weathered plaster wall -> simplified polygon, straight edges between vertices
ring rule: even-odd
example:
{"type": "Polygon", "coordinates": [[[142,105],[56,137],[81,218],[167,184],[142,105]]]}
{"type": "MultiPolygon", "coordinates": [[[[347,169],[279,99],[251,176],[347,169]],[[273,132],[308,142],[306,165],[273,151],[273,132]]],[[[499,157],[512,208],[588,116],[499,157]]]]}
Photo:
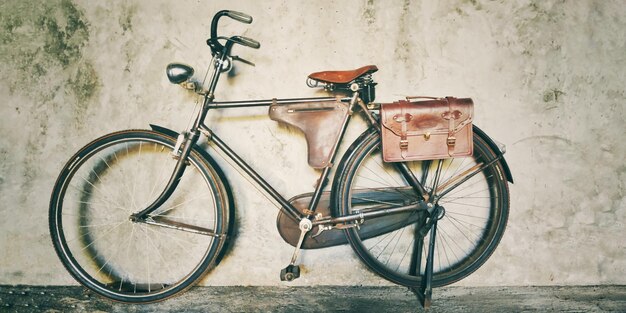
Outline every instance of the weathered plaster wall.
{"type": "MultiPolygon", "coordinates": [[[[261,41],[261,50],[237,48],[237,53],[257,63],[256,67],[238,66],[234,75],[220,83],[218,97],[224,100],[318,95],[303,84],[308,73],[328,69],[346,69],[377,63],[378,101],[389,101],[408,95],[443,95],[472,96],[476,103],[477,124],[508,147],[507,157],[516,182],[511,188],[512,200],[508,230],[498,250],[485,266],[460,284],[471,285],[626,284],[626,251],[625,142],[626,10],[622,1],[505,1],[465,0],[384,2],[379,0],[347,1],[44,1],[6,1],[0,4],[0,284],[73,284],[53,252],[48,235],[47,216],[49,193],[60,168],[72,153],[95,137],[115,129],[144,128],[151,122],[183,130],[192,111],[194,97],[169,84],[164,74],[165,64],[178,60],[195,66],[200,77],[209,62],[209,51],[205,44],[212,14],[223,8],[245,11],[256,18],[251,27],[227,22],[222,27],[261,41]]],[[[292,249],[281,240],[274,227],[275,207],[225,164],[237,197],[240,232],[232,252],[203,283],[209,285],[279,285],[278,272],[289,260],[292,249]]],[[[317,173],[307,167],[304,138],[267,120],[265,109],[249,109],[211,117],[222,124],[215,129],[286,197],[311,190],[317,173]]],[[[362,266],[347,246],[303,253],[304,274],[295,284],[385,284],[362,266]]],[[[360,130],[352,129],[347,140],[354,138],[360,130]]]]}

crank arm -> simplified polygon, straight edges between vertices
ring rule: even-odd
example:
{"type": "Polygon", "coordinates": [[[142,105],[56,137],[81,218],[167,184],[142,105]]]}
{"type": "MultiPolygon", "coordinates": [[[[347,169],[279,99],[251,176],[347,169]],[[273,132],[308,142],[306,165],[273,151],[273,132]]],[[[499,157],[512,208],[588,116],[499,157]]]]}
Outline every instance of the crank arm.
{"type": "Polygon", "coordinates": [[[290,263],[293,266],[297,260],[298,255],[300,250],[306,234],[312,229],[312,224],[310,220],[306,218],[305,218],[300,221],[299,226],[300,231],[301,231],[298,242],[295,248],[295,250],[290,263]]]}
{"type": "Polygon", "coordinates": [[[304,238],[307,232],[303,231],[301,231],[297,245],[291,260],[290,263],[290,265],[295,265],[300,249],[304,240],[304,238]]]}
{"type": "Polygon", "coordinates": [[[167,218],[156,216],[150,216],[145,219],[138,221],[146,224],[151,225],[183,231],[189,232],[197,234],[209,236],[211,237],[222,238],[227,236],[224,234],[216,234],[213,230],[197,226],[175,221],[167,218]]]}

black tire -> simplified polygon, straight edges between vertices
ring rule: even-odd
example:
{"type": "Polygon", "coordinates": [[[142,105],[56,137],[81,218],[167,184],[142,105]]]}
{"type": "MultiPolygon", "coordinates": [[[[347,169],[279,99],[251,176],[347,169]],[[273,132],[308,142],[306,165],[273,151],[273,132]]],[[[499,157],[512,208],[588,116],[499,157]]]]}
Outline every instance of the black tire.
{"type": "MultiPolygon", "coordinates": [[[[130,214],[145,208],[163,189],[177,161],[170,154],[177,140],[158,132],[143,130],[127,130],[106,135],[88,144],[72,157],[62,170],[52,192],[49,215],[49,224],[53,245],[63,265],[77,281],[98,294],[116,301],[132,303],[154,302],[168,298],[190,287],[214,267],[225,245],[226,236],[218,238],[180,230],[130,221],[130,214]]],[[[196,146],[190,154],[189,163],[173,195],[152,216],[213,230],[218,234],[229,234],[231,199],[218,168],[196,146]]]]}
{"type": "MultiPolygon", "coordinates": [[[[500,162],[496,162],[441,198],[438,203],[445,208],[445,215],[438,222],[435,251],[433,287],[448,285],[468,276],[482,265],[494,251],[503,235],[508,217],[509,203],[508,185],[500,162]]],[[[420,232],[427,215],[422,212],[411,212],[391,218],[382,217],[365,221],[360,228],[345,229],[345,233],[352,247],[362,261],[373,271],[392,282],[409,287],[421,287],[430,233],[425,236],[420,232]]],[[[380,135],[371,128],[355,142],[344,156],[335,177],[333,202],[336,216],[348,215],[355,211],[374,210],[392,206],[406,205],[417,201],[417,197],[394,164],[383,162],[380,152],[380,135]]],[[[486,164],[497,156],[484,139],[474,133],[474,157],[443,160],[439,186],[443,185],[452,177],[457,176],[478,163],[486,164]]],[[[430,186],[438,161],[414,161],[406,163],[417,178],[426,186],[430,186]]]]}

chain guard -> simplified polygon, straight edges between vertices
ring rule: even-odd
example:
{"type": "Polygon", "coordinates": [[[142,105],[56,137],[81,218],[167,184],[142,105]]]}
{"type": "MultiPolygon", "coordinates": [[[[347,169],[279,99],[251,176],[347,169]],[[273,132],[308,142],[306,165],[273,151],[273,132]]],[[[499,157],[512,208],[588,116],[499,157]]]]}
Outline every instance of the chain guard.
{"type": "MultiPolygon", "coordinates": [[[[369,219],[359,226],[359,234],[362,239],[378,236],[401,228],[413,223],[419,223],[423,225],[425,218],[423,212],[405,212],[369,219]]],[[[347,244],[348,241],[343,231],[335,228],[321,232],[318,236],[312,237],[315,234],[317,234],[319,226],[315,226],[306,234],[301,249],[315,249],[347,244]]],[[[292,219],[282,208],[277,215],[277,228],[280,235],[284,241],[295,247],[297,245],[300,234],[299,221],[292,219]]],[[[374,199],[385,202],[406,201],[406,197],[413,191],[409,188],[402,188],[403,197],[398,198],[398,188],[394,188],[393,192],[380,188],[378,189],[363,189],[354,191],[353,194],[365,199],[374,199]]],[[[312,193],[306,193],[293,197],[288,201],[303,214],[308,210],[308,206],[312,197],[312,193]]],[[[323,192],[315,213],[320,214],[325,217],[331,216],[330,203],[330,192],[323,192]]]]}

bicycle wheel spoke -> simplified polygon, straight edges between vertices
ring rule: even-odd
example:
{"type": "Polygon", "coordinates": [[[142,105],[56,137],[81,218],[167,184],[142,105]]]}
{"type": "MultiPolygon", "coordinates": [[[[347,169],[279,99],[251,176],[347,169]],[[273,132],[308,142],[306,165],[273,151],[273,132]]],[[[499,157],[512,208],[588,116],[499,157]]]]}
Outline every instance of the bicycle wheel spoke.
{"type": "MultiPolygon", "coordinates": [[[[407,248],[404,253],[398,265],[395,270],[398,271],[400,268],[405,259],[408,254],[409,250],[412,250],[409,248],[407,248]]],[[[413,237],[409,245],[409,247],[413,247],[415,239],[415,237],[413,237]]]]}
{"type": "Polygon", "coordinates": [[[472,204],[455,201],[449,201],[442,204],[457,204],[461,206],[468,207],[472,207],[485,209],[489,209],[489,206],[479,205],[472,204]]]}
{"type": "MultiPolygon", "coordinates": [[[[187,241],[182,241],[178,238],[170,234],[166,234],[166,232],[162,229],[155,229],[150,227],[146,227],[146,230],[151,232],[155,235],[160,236],[166,236],[165,240],[172,240],[171,242],[178,246],[182,251],[186,253],[189,259],[192,260],[198,257],[192,253],[190,246],[185,247],[181,243],[185,243],[189,245],[194,244],[187,241]]],[[[159,251],[159,256],[163,264],[165,264],[168,268],[168,273],[174,273],[178,272],[175,269],[159,251]]],[[[153,247],[156,249],[156,246],[153,247]]]]}
{"type": "Polygon", "coordinates": [[[443,236],[439,236],[438,240],[439,240],[444,251],[445,261],[445,267],[440,268],[440,272],[443,268],[446,268],[455,263],[459,261],[455,254],[453,247],[449,245],[448,239],[445,235],[444,231],[443,236]],[[451,261],[451,257],[453,258],[451,261]]]}
{"type": "Polygon", "coordinates": [[[452,219],[450,225],[452,225],[469,243],[473,243],[473,242],[482,240],[479,234],[476,234],[474,230],[463,224],[456,220],[452,219]],[[458,225],[462,225],[469,233],[470,234],[474,235],[477,239],[473,239],[468,236],[468,233],[463,231],[458,225]]]}
{"type": "MultiPolygon", "coordinates": [[[[388,265],[390,261],[393,256],[393,254],[395,251],[400,241],[401,240],[396,240],[394,246],[392,250],[389,254],[389,257],[387,261],[386,265],[388,265]]],[[[398,237],[401,238],[404,232],[405,228],[401,228],[403,229],[401,230],[398,237]]]]}
{"type": "MultiPolygon", "coordinates": [[[[171,173],[172,169],[167,167],[168,166],[162,166],[161,165],[159,174],[155,177],[157,177],[154,181],[152,187],[148,193],[149,194],[149,198],[151,199],[156,197],[160,191],[159,186],[161,186],[165,184],[167,179],[171,173]]],[[[158,145],[154,144],[154,152],[152,153],[157,153],[158,151],[158,145]]],[[[161,147],[161,152],[165,152],[165,147],[161,147]]],[[[145,207],[148,205],[147,203],[141,207],[145,207]]]]}
{"type": "Polygon", "coordinates": [[[446,209],[446,214],[448,215],[452,214],[453,215],[458,215],[472,218],[477,219],[486,220],[489,218],[485,217],[484,217],[473,215],[461,213],[456,212],[452,210],[446,209]]]}
{"type": "Polygon", "coordinates": [[[162,216],[164,216],[166,213],[171,211],[177,208],[192,202],[203,199],[207,199],[211,196],[204,195],[202,196],[194,197],[186,200],[182,202],[170,206],[163,209],[160,209],[157,215],[162,216]]]}
{"type": "MultiPolygon", "coordinates": [[[[100,239],[101,239],[109,234],[111,234],[114,230],[124,224],[122,223],[124,222],[119,222],[112,228],[108,230],[104,233],[100,239]]],[[[84,250],[90,247],[95,243],[96,243],[96,240],[94,239],[87,245],[82,248],[82,250],[84,250]]],[[[85,237],[92,234],[92,233],[93,232],[89,231],[85,233],[86,234],[80,237],[85,237]]]]}
{"type": "Polygon", "coordinates": [[[388,185],[397,186],[401,185],[398,180],[397,180],[388,172],[387,172],[382,164],[379,160],[372,160],[372,164],[373,163],[377,166],[377,170],[375,171],[371,169],[368,167],[363,167],[369,171],[369,173],[373,174],[378,177],[383,181],[385,181],[388,185]],[[382,173],[390,179],[390,182],[382,178],[383,175],[379,174],[382,173]]]}
{"type": "MultiPolygon", "coordinates": [[[[102,198],[101,200],[112,204],[114,208],[118,208],[120,209],[124,207],[115,202],[113,202],[106,198],[102,198]]],[[[88,183],[91,186],[97,191],[101,194],[103,194],[98,188],[82,176],[78,175],[83,181],[88,183]]],[[[72,186],[72,187],[86,195],[94,195],[91,193],[89,193],[81,189],[74,186],[72,186]]]]}

